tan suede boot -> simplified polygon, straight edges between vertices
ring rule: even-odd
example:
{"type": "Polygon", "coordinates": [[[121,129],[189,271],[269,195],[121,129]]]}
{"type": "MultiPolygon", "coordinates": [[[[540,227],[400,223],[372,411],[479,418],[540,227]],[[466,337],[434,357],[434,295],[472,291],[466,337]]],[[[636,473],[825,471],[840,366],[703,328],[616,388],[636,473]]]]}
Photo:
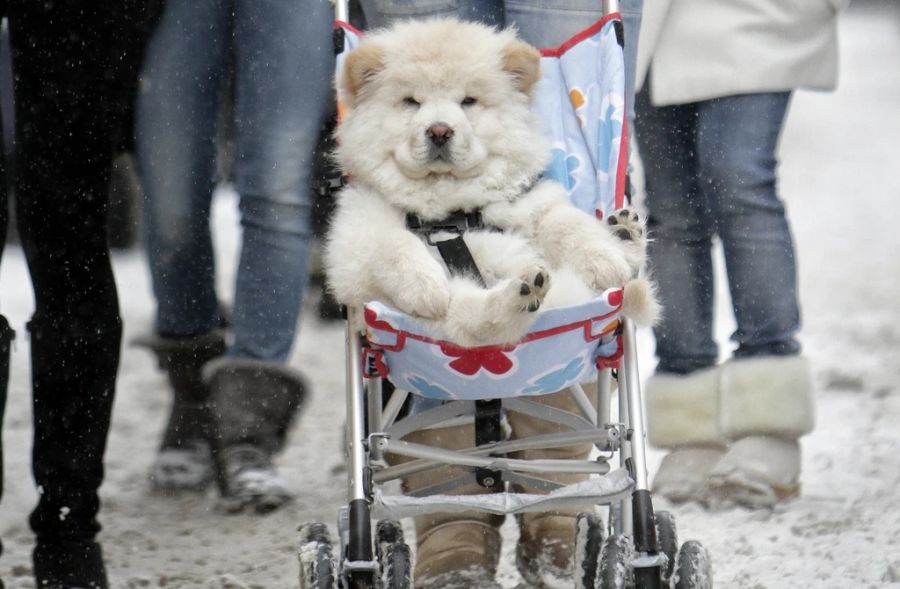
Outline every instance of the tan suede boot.
{"type": "MultiPolygon", "coordinates": [[[[521,575],[531,586],[549,588],[573,586],[573,570],[577,511],[554,511],[550,512],[521,514],[518,518],[520,534],[516,552],[516,562],[521,575]]],[[[510,411],[507,416],[514,438],[523,438],[534,435],[570,431],[564,426],[510,411]]],[[[592,447],[589,443],[575,446],[555,449],[529,450],[513,453],[511,457],[521,459],[560,459],[587,460],[592,447]]],[[[578,406],[567,392],[563,391],[533,399],[543,404],[578,414],[578,406]]],[[[541,478],[567,484],[573,484],[586,479],[588,475],[576,474],[542,474],[541,478]]],[[[596,386],[592,383],[582,386],[592,403],[596,404],[596,386]]],[[[524,486],[518,491],[532,493],[541,493],[542,491],[524,486]]]]}
{"type": "MultiPolygon", "coordinates": [[[[499,588],[494,579],[497,571],[501,546],[500,526],[504,517],[479,511],[458,513],[441,513],[415,517],[417,547],[414,572],[414,585],[416,589],[460,589],[472,587],[499,588]]],[[[473,424],[417,431],[406,436],[403,440],[455,450],[474,446],[475,440],[473,424]]],[[[452,466],[409,475],[403,482],[403,492],[408,493],[459,476],[463,471],[452,466]]],[[[489,492],[484,488],[473,483],[456,490],[453,494],[476,494],[489,492]]],[[[389,460],[393,465],[408,461],[392,455],[389,460]]]]}
{"type": "Polygon", "coordinates": [[[768,356],[728,361],[722,368],[720,415],[720,430],[732,442],[728,451],[711,471],[705,493],[707,502],[713,507],[728,507],[735,504],[752,508],[770,508],[782,500],[797,496],[800,490],[800,475],[801,459],[798,438],[813,430],[815,414],[811,373],[807,360],[800,356],[768,356]]]}
{"type": "Polygon", "coordinates": [[[648,440],[654,446],[669,449],[653,479],[652,492],[676,503],[702,500],[709,474],[725,452],[726,441],[719,428],[719,367],[696,371],[688,375],[656,374],[650,378],[645,387],[645,396],[647,404],[648,440]]]}

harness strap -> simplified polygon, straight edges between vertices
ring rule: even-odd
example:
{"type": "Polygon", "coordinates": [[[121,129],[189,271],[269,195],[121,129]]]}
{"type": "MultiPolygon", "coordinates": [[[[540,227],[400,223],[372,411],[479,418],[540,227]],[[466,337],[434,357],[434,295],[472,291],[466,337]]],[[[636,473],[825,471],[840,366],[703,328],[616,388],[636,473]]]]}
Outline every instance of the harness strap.
{"type": "Polygon", "coordinates": [[[470,212],[458,211],[451,212],[446,218],[437,221],[425,222],[412,213],[407,214],[406,221],[409,230],[425,238],[428,244],[437,247],[438,251],[451,273],[455,275],[469,275],[478,281],[482,286],[486,286],[484,279],[472,255],[463,238],[465,231],[472,229],[484,229],[480,210],[470,212]],[[455,234],[454,238],[436,239],[441,234],[455,234]]]}
{"type": "Polygon", "coordinates": [[[471,253],[464,240],[462,235],[458,235],[454,238],[436,242],[436,246],[439,253],[452,274],[460,275],[463,274],[473,277],[482,287],[486,286],[484,279],[471,253]]]}

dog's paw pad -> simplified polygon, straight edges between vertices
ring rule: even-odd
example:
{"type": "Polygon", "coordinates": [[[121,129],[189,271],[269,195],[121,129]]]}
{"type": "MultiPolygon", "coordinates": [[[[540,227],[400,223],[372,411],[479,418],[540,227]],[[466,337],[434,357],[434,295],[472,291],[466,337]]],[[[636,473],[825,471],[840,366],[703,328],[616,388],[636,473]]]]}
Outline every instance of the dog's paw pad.
{"type": "Polygon", "coordinates": [[[524,312],[535,312],[539,309],[549,287],[550,279],[549,274],[544,269],[531,269],[521,274],[519,289],[520,300],[519,309],[524,312]]]}
{"type": "Polygon", "coordinates": [[[638,212],[631,208],[626,207],[613,212],[606,220],[613,234],[624,241],[636,241],[642,237],[644,232],[644,222],[638,212]]]}

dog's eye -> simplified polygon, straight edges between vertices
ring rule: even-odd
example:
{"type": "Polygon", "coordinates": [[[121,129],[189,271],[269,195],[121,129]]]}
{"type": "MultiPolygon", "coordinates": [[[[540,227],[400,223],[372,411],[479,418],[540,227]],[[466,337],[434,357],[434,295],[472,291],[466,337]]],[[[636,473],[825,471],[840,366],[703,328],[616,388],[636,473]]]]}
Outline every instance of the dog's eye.
{"type": "Polygon", "coordinates": [[[403,98],[403,104],[409,106],[416,107],[420,106],[420,104],[417,100],[410,96],[403,98]]]}
{"type": "Polygon", "coordinates": [[[461,101],[461,105],[464,106],[469,106],[473,105],[477,103],[477,99],[473,97],[469,96],[467,96],[461,101]]]}

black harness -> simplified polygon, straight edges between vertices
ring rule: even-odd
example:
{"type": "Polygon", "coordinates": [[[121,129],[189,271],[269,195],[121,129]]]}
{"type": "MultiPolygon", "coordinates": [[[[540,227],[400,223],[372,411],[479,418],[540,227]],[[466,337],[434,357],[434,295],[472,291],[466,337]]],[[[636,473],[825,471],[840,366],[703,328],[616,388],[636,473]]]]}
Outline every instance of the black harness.
{"type": "MultiPolygon", "coordinates": [[[[469,275],[478,281],[483,287],[487,285],[462,237],[467,230],[485,230],[503,232],[501,228],[483,223],[480,208],[469,212],[460,210],[452,211],[443,219],[435,221],[423,221],[416,215],[410,212],[406,216],[406,225],[409,230],[423,238],[428,245],[435,246],[451,273],[457,275],[469,275]],[[435,239],[441,234],[451,234],[455,237],[435,239]]],[[[518,193],[520,196],[529,192],[543,179],[543,174],[538,174],[527,181],[518,193]]]]}
{"type": "Polygon", "coordinates": [[[494,231],[502,231],[498,228],[484,225],[479,209],[471,212],[453,211],[443,219],[435,221],[422,221],[417,215],[410,213],[406,215],[406,225],[409,230],[423,238],[428,245],[435,246],[451,273],[457,275],[469,275],[478,281],[482,286],[486,286],[484,279],[463,237],[466,231],[486,229],[494,231]],[[453,237],[441,238],[441,234],[453,237]]]}

